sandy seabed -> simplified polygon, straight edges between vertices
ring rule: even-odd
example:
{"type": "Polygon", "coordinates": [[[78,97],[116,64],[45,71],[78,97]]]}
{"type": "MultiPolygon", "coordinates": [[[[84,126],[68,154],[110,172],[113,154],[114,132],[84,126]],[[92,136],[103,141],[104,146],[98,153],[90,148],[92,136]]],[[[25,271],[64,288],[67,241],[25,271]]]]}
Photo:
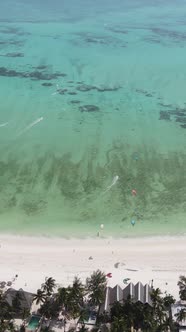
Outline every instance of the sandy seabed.
{"type": "Polygon", "coordinates": [[[78,276],[84,282],[89,275],[95,270],[99,269],[107,273],[112,272],[112,278],[108,279],[108,285],[113,286],[117,284],[124,287],[123,278],[130,278],[131,282],[136,283],[140,281],[143,283],[149,283],[153,280],[154,287],[159,287],[163,292],[168,291],[178,299],[178,288],[177,283],[180,275],[186,275],[186,262],[185,258],[186,248],[186,236],[175,237],[130,238],[116,239],[112,238],[84,239],[80,239],[46,238],[5,235],[0,235],[0,281],[10,281],[14,279],[15,275],[18,275],[12,286],[17,289],[22,288],[27,291],[36,292],[40,285],[45,281],[45,277],[53,277],[59,286],[66,286],[72,283],[75,276],[78,276]]]}

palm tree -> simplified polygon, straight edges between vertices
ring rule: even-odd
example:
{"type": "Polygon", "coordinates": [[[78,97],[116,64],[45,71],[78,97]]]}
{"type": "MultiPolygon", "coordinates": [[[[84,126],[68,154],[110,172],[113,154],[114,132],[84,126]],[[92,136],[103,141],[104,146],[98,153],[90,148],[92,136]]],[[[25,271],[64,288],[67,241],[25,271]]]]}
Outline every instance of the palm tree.
{"type": "Polygon", "coordinates": [[[169,309],[170,308],[172,304],[174,304],[176,301],[172,295],[170,294],[166,294],[163,299],[163,301],[165,308],[169,309]]]}
{"type": "Polygon", "coordinates": [[[75,277],[73,282],[72,289],[73,294],[76,299],[81,300],[83,299],[84,293],[85,292],[84,287],[81,281],[78,277],[75,277]]]}
{"type": "Polygon", "coordinates": [[[0,322],[0,332],[4,332],[8,331],[11,332],[15,332],[17,331],[14,325],[14,322],[12,321],[5,321],[7,322],[3,321],[5,322],[0,322]]]}
{"type": "Polygon", "coordinates": [[[84,289],[82,285],[82,284],[78,278],[75,278],[72,286],[68,286],[67,288],[63,287],[62,288],[58,288],[58,291],[56,295],[56,301],[63,311],[63,313],[68,319],[71,315],[71,317],[76,318],[79,316],[81,311],[84,307],[83,299],[84,289]]]}
{"type": "Polygon", "coordinates": [[[166,293],[166,294],[163,299],[163,304],[168,316],[165,322],[167,325],[167,327],[168,325],[173,332],[173,327],[174,323],[172,317],[171,307],[176,301],[172,295],[166,293]]]}
{"type": "MultiPolygon", "coordinates": [[[[111,309],[111,324],[112,328],[111,331],[122,331],[122,326],[124,326],[127,332],[130,328],[130,331],[133,331],[133,328],[135,324],[135,315],[136,315],[139,314],[139,313],[136,306],[136,308],[135,310],[135,305],[133,302],[131,297],[129,296],[127,300],[126,299],[122,305],[120,302],[115,302],[111,309]]],[[[138,315],[138,319],[139,319],[139,315],[138,315]]]]}
{"type": "Polygon", "coordinates": [[[182,300],[186,300],[186,276],[181,275],[179,278],[178,284],[179,288],[179,293],[181,301],[182,300]]]}
{"type": "Polygon", "coordinates": [[[68,301],[68,289],[64,287],[61,287],[60,289],[59,287],[56,295],[56,300],[60,306],[63,306],[61,307],[66,308],[68,301]]]}
{"type": "Polygon", "coordinates": [[[33,300],[34,301],[36,301],[36,304],[43,303],[45,302],[47,297],[46,296],[45,291],[44,291],[40,289],[38,289],[36,294],[34,295],[33,300]]]}
{"type": "Polygon", "coordinates": [[[4,298],[1,302],[0,300],[0,322],[9,321],[12,319],[12,308],[5,300],[4,298]]]}
{"type": "Polygon", "coordinates": [[[22,308],[21,312],[21,316],[22,320],[23,320],[27,319],[30,315],[30,310],[27,308],[22,308]]]}
{"type": "Polygon", "coordinates": [[[180,323],[186,319],[186,309],[184,308],[183,308],[176,314],[177,318],[177,322],[180,323]]]}
{"type": "MultiPolygon", "coordinates": [[[[141,328],[143,332],[151,332],[156,331],[157,324],[154,318],[154,309],[147,303],[143,305],[143,319],[140,323],[140,328],[141,328]]],[[[137,314],[136,317],[137,319],[137,314]]]]}
{"type": "Polygon", "coordinates": [[[4,292],[0,290],[0,332],[10,331],[13,332],[15,331],[15,328],[13,324],[12,317],[12,308],[6,301],[6,297],[4,292]]]}
{"type": "Polygon", "coordinates": [[[66,306],[70,314],[73,318],[77,318],[81,313],[81,312],[84,308],[84,294],[85,292],[84,287],[82,283],[79,278],[75,277],[73,283],[72,287],[69,286],[67,290],[68,290],[67,297],[67,304],[66,306]]]}
{"type": "MultiPolygon", "coordinates": [[[[104,311],[103,312],[103,313],[98,315],[97,319],[97,323],[100,324],[105,324],[109,322],[110,322],[110,314],[108,312],[104,311]]],[[[112,311],[112,308],[111,309],[112,311]]]]}
{"type": "Polygon", "coordinates": [[[49,296],[41,306],[39,310],[39,313],[43,316],[48,319],[54,319],[58,317],[59,316],[60,308],[59,304],[55,298],[51,298],[49,296]]]}
{"type": "Polygon", "coordinates": [[[80,312],[79,314],[79,318],[78,323],[82,323],[80,324],[85,325],[85,321],[88,321],[89,317],[89,310],[87,308],[83,308],[80,312]]]}
{"type": "Polygon", "coordinates": [[[52,292],[53,293],[55,286],[56,288],[56,283],[54,278],[50,277],[45,279],[45,283],[41,285],[43,286],[41,287],[43,291],[48,295],[46,296],[51,296],[52,292]]]}
{"type": "Polygon", "coordinates": [[[156,323],[161,325],[164,321],[166,319],[166,315],[165,310],[163,298],[161,296],[162,293],[160,289],[158,288],[154,289],[153,287],[151,294],[150,294],[152,301],[153,308],[154,314],[154,318],[156,322],[156,323]]]}
{"type": "Polygon", "coordinates": [[[128,331],[127,325],[125,319],[123,318],[118,317],[114,317],[114,319],[111,325],[111,332],[121,332],[121,331],[123,332],[128,331]]]}
{"type": "Polygon", "coordinates": [[[123,304],[119,302],[115,302],[112,307],[111,309],[110,316],[112,328],[112,330],[121,331],[132,331],[140,329],[140,327],[143,332],[153,332],[164,331],[162,330],[157,330],[158,324],[154,318],[154,310],[150,305],[141,303],[142,302],[134,302],[132,298],[129,296],[127,300],[125,300],[123,304]],[[120,323],[123,324],[123,322],[125,323],[123,326],[123,330],[121,330],[120,323]],[[125,330],[124,330],[124,326],[125,326],[125,330]],[[112,323],[115,322],[114,324],[112,323]]]}
{"type": "Polygon", "coordinates": [[[133,332],[134,330],[135,321],[135,317],[137,313],[139,314],[138,308],[137,310],[135,310],[135,306],[137,309],[137,305],[136,307],[133,301],[133,299],[130,295],[124,302],[123,308],[124,316],[126,319],[127,326],[130,327],[130,331],[133,332]]]}
{"type": "Polygon", "coordinates": [[[158,288],[155,289],[153,288],[150,295],[151,296],[152,304],[153,302],[153,307],[156,308],[161,301],[162,300],[161,298],[161,294],[162,294],[160,289],[158,288]]]}
{"type": "Polygon", "coordinates": [[[100,305],[104,300],[106,285],[106,275],[102,272],[99,270],[95,271],[94,271],[90,277],[86,279],[86,288],[89,296],[89,300],[91,304],[96,305],[100,305]]]}
{"type": "Polygon", "coordinates": [[[117,301],[116,301],[111,308],[110,313],[111,321],[115,318],[113,317],[118,317],[123,316],[123,304],[117,301]]]}

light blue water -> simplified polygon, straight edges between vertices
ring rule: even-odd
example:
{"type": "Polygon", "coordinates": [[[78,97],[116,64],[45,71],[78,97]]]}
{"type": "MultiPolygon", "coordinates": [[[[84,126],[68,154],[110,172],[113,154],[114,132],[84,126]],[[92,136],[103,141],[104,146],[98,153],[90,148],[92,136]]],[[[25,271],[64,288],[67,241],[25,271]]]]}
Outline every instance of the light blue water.
{"type": "Polygon", "coordinates": [[[0,201],[0,230],[4,232],[45,235],[75,236],[96,235],[100,228],[100,224],[104,224],[103,234],[110,234],[124,236],[176,233],[185,233],[186,225],[186,96],[185,92],[186,74],[186,1],[173,2],[147,1],[71,1],[8,1],[0,2],[0,201]],[[116,175],[118,180],[113,182],[116,175]]]}

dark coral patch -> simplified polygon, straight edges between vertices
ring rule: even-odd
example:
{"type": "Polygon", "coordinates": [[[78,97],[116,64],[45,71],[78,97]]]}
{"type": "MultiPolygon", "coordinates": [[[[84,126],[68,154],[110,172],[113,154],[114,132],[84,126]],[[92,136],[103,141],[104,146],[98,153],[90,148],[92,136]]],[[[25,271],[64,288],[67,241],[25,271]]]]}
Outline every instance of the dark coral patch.
{"type": "Polygon", "coordinates": [[[186,124],[186,117],[176,117],[176,120],[175,121],[177,122],[186,124]]]}
{"type": "MultiPolygon", "coordinates": [[[[165,104],[161,102],[157,104],[163,107],[167,107],[165,108],[170,107],[173,105],[169,104],[165,104]]],[[[159,98],[158,97],[158,99],[159,99],[159,98]]]]}
{"type": "Polygon", "coordinates": [[[153,97],[153,94],[148,92],[148,91],[141,89],[136,89],[135,91],[138,93],[145,95],[147,97],[153,97]]]}
{"type": "Polygon", "coordinates": [[[145,94],[146,97],[152,97],[154,96],[150,93],[145,94]]]}
{"type": "Polygon", "coordinates": [[[24,54],[22,53],[16,52],[18,53],[14,52],[11,52],[13,53],[8,53],[4,55],[1,56],[16,58],[17,57],[24,57],[24,54]]]}
{"type": "Polygon", "coordinates": [[[114,88],[106,87],[95,87],[95,89],[99,92],[115,91],[116,91],[120,89],[120,87],[112,87],[114,88]]]}
{"type": "MultiPolygon", "coordinates": [[[[160,111],[160,120],[168,120],[168,121],[172,120],[180,124],[180,127],[185,128],[186,128],[186,108],[181,108],[177,107],[174,109],[169,109],[165,111],[160,111]]],[[[172,106],[173,108],[173,105],[172,106]]]]}
{"type": "Polygon", "coordinates": [[[170,116],[169,112],[164,111],[160,111],[160,115],[159,120],[165,120],[170,121],[170,116]]]}
{"type": "Polygon", "coordinates": [[[4,27],[1,30],[0,28],[0,33],[3,34],[9,34],[21,36],[26,35],[30,35],[31,33],[24,31],[18,27],[6,27],[8,26],[4,27]]]}
{"type": "Polygon", "coordinates": [[[98,112],[100,110],[98,106],[92,105],[82,105],[84,106],[80,106],[79,109],[81,112],[98,112]]]}
{"type": "Polygon", "coordinates": [[[0,76],[9,77],[15,77],[26,78],[30,78],[33,80],[50,80],[55,79],[57,78],[65,75],[66,77],[66,74],[61,73],[57,72],[53,73],[44,73],[37,70],[36,71],[28,72],[21,72],[3,67],[0,67],[0,76]]]}
{"type": "Polygon", "coordinates": [[[90,85],[82,84],[83,85],[79,85],[76,89],[79,91],[85,92],[90,91],[94,89],[95,89],[95,87],[90,85]]]}
{"type": "Polygon", "coordinates": [[[42,83],[42,86],[49,87],[54,85],[51,83],[42,83]]]}
{"type": "Polygon", "coordinates": [[[15,77],[19,76],[19,72],[18,72],[14,70],[10,70],[3,67],[0,67],[0,76],[15,77]]]}
{"type": "Polygon", "coordinates": [[[72,92],[68,92],[69,95],[76,95],[77,93],[73,91],[72,92]]]}
{"type": "Polygon", "coordinates": [[[44,70],[48,68],[48,66],[46,65],[41,65],[34,67],[35,69],[40,70],[44,70]]]}
{"type": "Polygon", "coordinates": [[[0,45],[7,45],[8,47],[8,45],[23,46],[24,45],[24,41],[18,40],[14,40],[10,39],[12,40],[2,40],[0,41],[0,45]]]}
{"type": "Polygon", "coordinates": [[[104,86],[98,87],[90,85],[84,84],[79,85],[76,89],[79,91],[86,92],[93,90],[97,90],[99,92],[110,92],[119,90],[122,87],[118,86],[112,87],[104,86]]]}
{"type": "Polygon", "coordinates": [[[64,89],[58,89],[57,92],[61,95],[65,94],[68,90],[66,88],[64,89]]]}
{"type": "Polygon", "coordinates": [[[71,100],[70,103],[75,104],[77,104],[81,102],[82,101],[76,100],[71,100]]]}
{"type": "Polygon", "coordinates": [[[129,34],[127,33],[129,32],[121,27],[107,27],[107,30],[109,30],[115,33],[127,35],[125,34],[129,34]]]}

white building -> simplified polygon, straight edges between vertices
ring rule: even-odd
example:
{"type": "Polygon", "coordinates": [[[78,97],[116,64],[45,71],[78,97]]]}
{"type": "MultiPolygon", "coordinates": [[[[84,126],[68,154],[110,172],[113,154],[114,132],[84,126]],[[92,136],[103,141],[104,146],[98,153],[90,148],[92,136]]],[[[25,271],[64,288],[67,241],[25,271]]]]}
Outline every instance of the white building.
{"type": "Polygon", "coordinates": [[[109,313],[112,306],[116,301],[123,303],[123,301],[130,297],[134,302],[138,302],[138,301],[142,303],[152,305],[150,294],[152,290],[152,289],[148,284],[144,285],[140,282],[138,282],[135,286],[133,283],[129,283],[123,290],[119,285],[117,285],[113,288],[109,287],[106,288],[105,300],[103,304],[100,309],[100,313],[107,312],[109,313]]]}

